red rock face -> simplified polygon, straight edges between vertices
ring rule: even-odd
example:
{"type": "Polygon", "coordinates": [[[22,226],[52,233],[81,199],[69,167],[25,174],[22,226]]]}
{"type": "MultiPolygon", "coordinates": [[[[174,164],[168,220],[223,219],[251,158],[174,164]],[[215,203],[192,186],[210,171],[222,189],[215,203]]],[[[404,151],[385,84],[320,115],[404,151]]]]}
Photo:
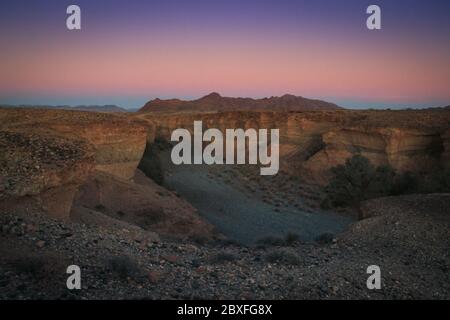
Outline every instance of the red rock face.
{"type": "Polygon", "coordinates": [[[223,131],[228,128],[280,128],[280,160],[282,169],[296,175],[300,175],[312,182],[322,184],[326,183],[331,167],[344,163],[346,159],[356,154],[361,154],[366,157],[375,165],[389,164],[398,171],[431,171],[441,166],[446,166],[450,163],[449,148],[450,110],[408,111],[353,111],[337,110],[335,111],[286,112],[255,112],[243,111],[212,113],[142,113],[136,117],[147,121],[150,134],[147,141],[151,143],[155,138],[169,140],[171,132],[177,128],[186,128],[192,131],[194,120],[202,120],[205,128],[217,128],[223,131]]]}

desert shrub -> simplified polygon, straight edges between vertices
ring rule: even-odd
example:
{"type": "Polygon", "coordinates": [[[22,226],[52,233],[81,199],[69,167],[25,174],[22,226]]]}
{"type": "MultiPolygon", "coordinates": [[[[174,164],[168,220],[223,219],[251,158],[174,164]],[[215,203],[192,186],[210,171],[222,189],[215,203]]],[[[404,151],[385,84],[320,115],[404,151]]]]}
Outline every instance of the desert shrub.
{"type": "Polygon", "coordinates": [[[367,196],[371,198],[385,196],[391,194],[394,186],[395,170],[391,166],[387,165],[383,165],[377,167],[368,186],[368,192],[367,196]]]}
{"type": "Polygon", "coordinates": [[[297,242],[299,242],[300,238],[298,234],[290,232],[286,235],[285,240],[286,245],[292,245],[297,242]]]}
{"type": "Polygon", "coordinates": [[[344,165],[339,165],[331,169],[332,175],[329,184],[325,187],[326,197],[322,205],[325,206],[346,206],[356,204],[363,200],[387,195],[391,194],[393,187],[395,172],[390,166],[380,166],[376,168],[370,163],[368,159],[360,155],[356,155],[346,161],[344,165]]]}
{"type": "Polygon", "coordinates": [[[262,238],[256,241],[259,246],[284,246],[285,244],[285,243],[284,239],[277,237],[271,236],[269,236],[267,237],[262,238]]]}
{"type": "Polygon", "coordinates": [[[441,193],[450,192],[450,170],[446,169],[437,169],[436,171],[429,173],[420,173],[405,172],[400,174],[396,177],[392,194],[395,195],[407,194],[420,193],[441,193]]]}
{"type": "Polygon", "coordinates": [[[198,245],[205,245],[209,240],[210,239],[206,236],[201,234],[194,234],[190,236],[190,240],[197,244],[198,245]]]}
{"type": "Polygon", "coordinates": [[[128,256],[117,256],[107,259],[106,266],[108,270],[118,276],[122,279],[133,278],[139,276],[140,270],[138,264],[128,256]]]}
{"type": "Polygon", "coordinates": [[[423,181],[418,188],[420,193],[441,193],[450,192],[450,170],[441,169],[427,175],[425,175],[423,181]]]}
{"type": "Polygon", "coordinates": [[[278,250],[270,252],[266,255],[266,261],[270,263],[278,263],[288,265],[298,265],[300,264],[300,260],[298,256],[294,253],[290,251],[283,249],[282,250],[278,250]]]}
{"type": "Polygon", "coordinates": [[[297,234],[292,232],[288,232],[284,238],[269,236],[262,238],[256,241],[257,247],[263,248],[267,247],[276,246],[280,247],[285,246],[291,246],[300,241],[300,236],[297,234]]]}
{"type": "Polygon", "coordinates": [[[218,247],[236,246],[242,246],[240,243],[235,240],[227,238],[225,239],[218,239],[214,241],[214,245],[218,247]]]}
{"type": "Polygon", "coordinates": [[[230,262],[236,261],[238,258],[235,254],[224,252],[222,252],[214,255],[209,259],[210,263],[216,264],[220,264],[230,262]]]}
{"type": "Polygon", "coordinates": [[[326,208],[340,206],[347,206],[356,204],[363,200],[392,195],[397,195],[417,193],[431,193],[450,192],[450,170],[446,169],[437,169],[431,173],[417,173],[407,172],[396,174],[393,168],[389,166],[380,166],[375,168],[368,159],[360,155],[356,155],[346,161],[345,165],[340,165],[331,169],[332,173],[332,177],[329,183],[325,188],[326,196],[322,202],[322,207],[326,208]]]}
{"type": "Polygon", "coordinates": [[[392,194],[395,195],[408,194],[417,193],[419,190],[420,180],[418,175],[408,171],[397,175],[392,191],[392,194]]]}
{"type": "Polygon", "coordinates": [[[101,211],[101,212],[106,210],[106,207],[102,204],[98,204],[95,206],[95,210],[100,211],[101,211]]]}
{"type": "Polygon", "coordinates": [[[39,255],[35,254],[31,254],[26,256],[20,256],[13,259],[8,263],[11,269],[18,273],[25,274],[31,276],[36,280],[41,281],[55,281],[56,279],[55,274],[59,275],[64,274],[66,268],[69,263],[64,259],[59,256],[46,254],[45,253],[39,255]]]}
{"type": "Polygon", "coordinates": [[[335,237],[334,238],[334,234],[330,233],[323,233],[315,238],[315,241],[321,244],[327,244],[332,243],[335,237]]]}
{"type": "Polygon", "coordinates": [[[21,257],[17,259],[12,262],[12,266],[14,270],[20,273],[24,273],[29,274],[35,276],[45,273],[47,266],[47,261],[45,257],[39,256],[28,256],[26,257],[21,257]]]}

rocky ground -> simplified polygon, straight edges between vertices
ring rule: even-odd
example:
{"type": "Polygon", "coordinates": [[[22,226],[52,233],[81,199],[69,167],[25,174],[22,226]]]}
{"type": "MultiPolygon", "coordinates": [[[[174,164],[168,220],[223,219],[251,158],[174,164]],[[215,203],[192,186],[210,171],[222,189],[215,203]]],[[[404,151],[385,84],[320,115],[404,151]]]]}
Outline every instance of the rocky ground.
{"type": "Polygon", "coordinates": [[[293,239],[251,247],[239,246],[224,241],[207,243],[178,241],[145,237],[146,231],[124,228],[113,233],[104,228],[54,220],[38,213],[21,215],[9,213],[0,214],[1,233],[0,240],[0,299],[244,299],[353,299],[357,298],[370,299],[450,299],[450,216],[448,210],[450,194],[437,195],[412,196],[371,200],[361,208],[374,216],[355,223],[344,233],[335,237],[324,238],[319,242],[307,244],[298,243],[293,239]],[[65,267],[75,263],[82,268],[82,291],[69,291],[66,287],[65,267]],[[366,267],[373,264],[381,267],[382,289],[373,291],[366,288],[366,267]]]}

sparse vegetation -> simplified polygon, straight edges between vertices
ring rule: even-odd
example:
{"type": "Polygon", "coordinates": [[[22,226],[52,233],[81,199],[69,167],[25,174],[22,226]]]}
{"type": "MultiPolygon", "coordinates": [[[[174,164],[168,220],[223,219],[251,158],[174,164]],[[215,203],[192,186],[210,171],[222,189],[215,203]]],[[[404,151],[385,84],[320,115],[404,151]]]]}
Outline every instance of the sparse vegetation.
{"type": "Polygon", "coordinates": [[[210,263],[216,264],[220,264],[224,263],[231,262],[238,260],[238,257],[234,254],[225,252],[221,252],[213,256],[209,259],[210,263]]]}
{"type": "Polygon", "coordinates": [[[47,259],[42,256],[36,256],[32,255],[30,256],[20,257],[12,262],[11,265],[14,270],[20,273],[23,273],[35,276],[43,275],[47,266],[47,259]]]}
{"type": "Polygon", "coordinates": [[[396,183],[394,187],[393,188],[392,193],[395,195],[408,194],[412,194],[417,192],[419,185],[419,179],[418,175],[408,171],[396,177],[396,183]]]}
{"type": "Polygon", "coordinates": [[[390,166],[381,166],[376,168],[370,163],[368,159],[360,155],[356,155],[347,160],[345,164],[336,166],[332,170],[333,175],[328,185],[325,189],[327,196],[322,204],[324,207],[337,206],[346,206],[356,204],[363,200],[389,194],[392,189],[395,172],[390,166]]]}
{"type": "Polygon", "coordinates": [[[323,208],[355,205],[364,200],[385,196],[418,193],[450,192],[450,170],[438,170],[429,174],[421,174],[408,172],[397,174],[391,166],[386,165],[375,167],[370,163],[368,159],[360,155],[356,155],[347,160],[345,164],[332,168],[332,177],[329,183],[325,188],[326,196],[322,203],[323,208]]]}
{"type": "Polygon", "coordinates": [[[101,212],[105,210],[106,208],[105,206],[101,204],[97,204],[95,207],[95,211],[96,210],[101,212]]]}
{"type": "Polygon", "coordinates": [[[295,233],[290,232],[288,233],[287,233],[284,239],[279,237],[270,236],[266,237],[260,239],[256,242],[258,247],[262,247],[279,246],[279,247],[286,246],[292,246],[296,243],[300,241],[300,239],[299,235],[295,233]]]}
{"type": "Polygon", "coordinates": [[[285,243],[284,239],[278,237],[268,236],[269,237],[265,237],[258,240],[257,243],[260,246],[284,246],[285,244],[285,243]]]}
{"type": "Polygon", "coordinates": [[[66,262],[62,259],[58,257],[52,255],[42,254],[40,255],[34,254],[24,256],[20,256],[16,258],[9,262],[11,269],[21,274],[26,274],[33,277],[35,279],[40,281],[45,280],[52,279],[55,273],[60,274],[66,267],[66,262]]]}
{"type": "Polygon", "coordinates": [[[450,169],[442,169],[425,176],[422,183],[420,184],[419,193],[446,193],[450,192],[450,169]]]}
{"type": "Polygon", "coordinates": [[[266,257],[266,261],[270,263],[278,263],[288,265],[298,265],[300,264],[300,260],[298,256],[294,253],[285,249],[281,249],[281,250],[272,251],[267,254],[266,257]]]}
{"type": "Polygon", "coordinates": [[[321,244],[328,244],[332,243],[335,237],[334,238],[334,234],[330,233],[324,233],[316,237],[315,241],[321,244]]]}
{"type": "Polygon", "coordinates": [[[132,260],[129,256],[115,256],[109,258],[106,263],[107,269],[111,272],[115,274],[122,279],[133,278],[139,276],[140,272],[139,266],[136,261],[132,260]]]}
{"type": "Polygon", "coordinates": [[[288,245],[292,245],[299,241],[300,239],[299,235],[295,233],[290,232],[286,235],[285,240],[286,244],[288,245]]]}
{"type": "Polygon", "coordinates": [[[155,192],[160,196],[163,197],[169,196],[169,193],[161,190],[159,190],[155,192]]]}
{"type": "Polygon", "coordinates": [[[205,245],[209,240],[207,236],[200,234],[194,234],[190,237],[190,241],[191,240],[198,245],[205,245]]]}
{"type": "Polygon", "coordinates": [[[231,239],[227,238],[225,239],[217,239],[214,243],[215,245],[220,247],[233,246],[241,246],[238,241],[231,239]]]}

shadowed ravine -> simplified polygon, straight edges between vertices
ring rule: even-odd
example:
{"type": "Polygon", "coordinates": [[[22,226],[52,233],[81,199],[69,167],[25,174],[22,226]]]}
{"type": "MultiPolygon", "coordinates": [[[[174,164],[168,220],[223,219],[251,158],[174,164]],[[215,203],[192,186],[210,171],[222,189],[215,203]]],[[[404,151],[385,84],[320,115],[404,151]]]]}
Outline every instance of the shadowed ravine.
{"type": "Polygon", "coordinates": [[[174,190],[198,209],[199,213],[212,224],[225,236],[240,243],[248,245],[254,244],[258,240],[270,236],[283,237],[290,233],[296,233],[302,241],[312,241],[318,236],[325,233],[340,233],[352,220],[341,215],[322,211],[318,209],[314,212],[307,212],[299,209],[294,206],[285,206],[281,209],[269,203],[263,201],[262,197],[263,191],[259,190],[253,193],[247,193],[243,188],[237,187],[235,181],[231,182],[227,179],[220,179],[211,172],[218,171],[225,173],[230,171],[223,167],[202,165],[173,165],[169,158],[170,152],[166,151],[160,154],[164,178],[164,185],[168,188],[174,190]]]}

